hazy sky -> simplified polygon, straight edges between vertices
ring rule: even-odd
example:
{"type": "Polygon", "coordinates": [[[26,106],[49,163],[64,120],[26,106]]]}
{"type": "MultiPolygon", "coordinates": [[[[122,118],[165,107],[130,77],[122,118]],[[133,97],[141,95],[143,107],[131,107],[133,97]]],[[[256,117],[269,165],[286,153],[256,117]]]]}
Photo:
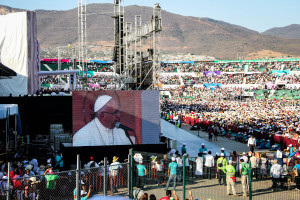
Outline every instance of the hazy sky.
{"type": "MultiPolygon", "coordinates": [[[[300,24],[300,0],[125,0],[125,5],[129,5],[152,6],[156,3],[160,3],[163,10],[187,16],[204,17],[208,17],[213,19],[220,20],[230,23],[243,26],[247,28],[261,32],[274,27],[281,27],[293,24],[300,24]]],[[[0,5],[6,5],[11,7],[32,10],[40,9],[55,10],[66,10],[77,7],[78,0],[0,0],[0,5]]],[[[87,4],[94,3],[113,3],[113,0],[86,0],[87,4]]]]}

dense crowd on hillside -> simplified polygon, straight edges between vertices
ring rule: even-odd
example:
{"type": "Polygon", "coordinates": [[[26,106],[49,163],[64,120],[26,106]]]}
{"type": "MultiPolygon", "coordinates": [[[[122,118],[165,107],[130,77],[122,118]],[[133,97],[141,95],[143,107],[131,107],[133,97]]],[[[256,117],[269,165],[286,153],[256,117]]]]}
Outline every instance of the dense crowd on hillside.
{"type": "Polygon", "coordinates": [[[272,71],[270,70],[285,70],[298,71],[300,70],[299,61],[281,62],[260,62],[254,63],[256,62],[246,63],[216,63],[212,61],[204,62],[206,61],[199,62],[195,61],[194,63],[171,63],[173,64],[166,63],[162,64],[161,72],[199,72],[210,71],[233,72],[244,72],[246,68],[246,64],[248,67],[248,72],[263,72],[267,73],[272,71]]]}

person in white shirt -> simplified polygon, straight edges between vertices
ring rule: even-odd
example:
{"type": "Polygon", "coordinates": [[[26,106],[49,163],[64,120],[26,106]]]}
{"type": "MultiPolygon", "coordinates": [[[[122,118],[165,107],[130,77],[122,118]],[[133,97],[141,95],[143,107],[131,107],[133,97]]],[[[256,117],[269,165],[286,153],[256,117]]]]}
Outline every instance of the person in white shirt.
{"type": "Polygon", "coordinates": [[[244,163],[248,163],[248,157],[247,157],[245,152],[243,152],[243,156],[240,158],[244,160],[244,163]]]}
{"type": "Polygon", "coordinates": [[[206,178],[211,179],[212,172],[214,165],[214,158],[211,154],[211,150],[210,152],[209,150],[207,156],[206,154],[204,158],[205,160],[205,165],[204,163],[205,169],[204,173],[206,177],[206,178]]]}
{"type": "MultiPolygon", "coordinates": [[[[86,169],[95,168],[99,168],[99,167],[98,163],[94,161],[94,157],[90,157],[90,161],[86,164],[86,169]]],[[[89,169],[88,172],[91,172],[89,169]]]]}
{"type": "Polygon", "coordinates": [[[279,165],[277,160],[273,160],[273,164],[270,170],[270,174],[272,178],[273,186],[272,184],[273,191],[276,191],[277,190],[277,186],[281,176],[281,174],[283,171],[283,169],[281,165],[279,165]]]}
{"type": "Polygon", "coordinates": [[[257,180],[258,176],[258,172],[259,166],[258,167],[259,162],[259,158],[258,158],[252,154],[250,154],[248,155],[252,157],[250,157],[251,167],[251,172],[253,178],[254,176],[257,180]]]}
{"type": "Polygon", "coordinates": [[[178,174],[177,176],[177,180],[179,183],[182,179],[182,174],[183,170],[182,172],[183,166],[183,161],[181,157],[179,156],[181,155],[177,155],[176,160],[178,166],[177,169],[178,173],[176,174],[178,174]]]}
{"type": "Polygon", "coordinates": [[[121,163],[118,161],[119,157],[115,156],[113,158],[113,162],[111,163],[109,168],[110,176],[110,180],[112,184],[111,183],[112,187],[112,192],[114,193],[118,192],[117,189],[117,178],[118,174],[122,174],[120,172],[120,170],[123,168],[121,163]]]}
{"type": "Polygon", "coordinates": [[[198,156],[195,161],[196,162],[196,166],[195,175],[198,176],[202,176],[203,174],[203,160],[202,153],[198,153],[198,156]]]}
{"type": "Polygon", "coordinates": [[[256,140],[253,136],[252,134],[251,136],[248,140],[248,147],[249,147],[251,152],[253,153],[254,151],[255,146],[256,148],[256,140]]]}
{"type": "Polygon", "coordinates": [[[106,95],[101,95],[103,96],[98,97],[94,105],[94,109],[95,117],[93,120],[83,127],[74,135],[73,140],[73,146],[93,146],[116,145],[129,145],[133,144],[131,138],[126,134],[124,130],[120,128],[116,128],[116,123],[120,121],[120,115],[121,113],[119,103],[114,99],[110,96],[106,95]]]}

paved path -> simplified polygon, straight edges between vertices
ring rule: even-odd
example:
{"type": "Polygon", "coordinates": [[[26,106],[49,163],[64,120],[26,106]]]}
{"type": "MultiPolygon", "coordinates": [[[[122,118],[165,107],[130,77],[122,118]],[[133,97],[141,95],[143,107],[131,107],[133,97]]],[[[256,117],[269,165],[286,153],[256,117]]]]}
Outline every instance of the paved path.
{"type": "Polygon", "coordinates": [[[238,153],[246,152],[250,151],[246,144],[230,140],[226,138],[220,137],[218,137],[218,141],[209,141],[207,132],[199,131],[199,138],[198,135],[198,131],[196,130],[190,130],[190,126],[186,125],[183,124],[181,128],[176,127],[172,124],[162,119],[161,122],[161,131],[163,135],[169,138],[173,139],[177,141],[177,151],[178,149],[179,153],[183,143],[186,143],[187,153],[192,157],[197,157],[197,155],[202,143],[205,143],[208,150],[212,151],[213,156],[216,152],[220,152],[220,147],[224,147],[227,154],[233,150],[234,150],[238,153]]]}
{"type": "MultiPolygon", "coordinates": [[[[234,150],[238,153],[247,152],[249,151],[249,147],[248,149],[247,144],[242,143],[230,140],[226,138],[220,137],[218,137],[218,141],[211,141],[211,143],[212,143],[220,147],[220,148],[223,147],[226,149],[234,150]]],[[[197,135],[198,135],[198,131],[194,130],[190,130],[190,126],[188,125],[183,124],[181,128],[186,131],[192,134],[197,135]]],[[[209,141],[208,137],[208,133],[203,131],[199,131],[199,134],[201,138],[207,141],[209,141]]]]}
{"type": "MultiPolygon", "coordinates": [[[[202,143],[205,143],[208,150],[212,151],[212,154],[215,154],[216,152],[220,152],[220,146],[217,145],[207,141],[206,140],[195,135],[181,128],[176,127],[172,124],[164,120],[161,120],[161,131],[163,135],[169,138],[173,139],[177,141],[177,149],[180,153],[181,155],[181,148],[183,144],[184,143],[188,144],[186,145],[187,153],[188,153],[190,157],[197,157],[200,148],[202,143]]],[[[232,150],[226,148],[226,152],[228,153],[232,150]]]]}

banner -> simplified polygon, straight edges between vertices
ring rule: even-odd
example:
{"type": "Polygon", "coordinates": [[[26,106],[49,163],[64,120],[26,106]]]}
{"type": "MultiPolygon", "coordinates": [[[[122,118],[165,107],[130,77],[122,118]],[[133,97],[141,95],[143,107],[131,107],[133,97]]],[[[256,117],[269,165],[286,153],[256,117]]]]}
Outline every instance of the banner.
{"type": "Polygon", "coordinates": [[[221,75],[221,71],[204,71],[204,73],[206,76],[213,75],[221,75]]]}

